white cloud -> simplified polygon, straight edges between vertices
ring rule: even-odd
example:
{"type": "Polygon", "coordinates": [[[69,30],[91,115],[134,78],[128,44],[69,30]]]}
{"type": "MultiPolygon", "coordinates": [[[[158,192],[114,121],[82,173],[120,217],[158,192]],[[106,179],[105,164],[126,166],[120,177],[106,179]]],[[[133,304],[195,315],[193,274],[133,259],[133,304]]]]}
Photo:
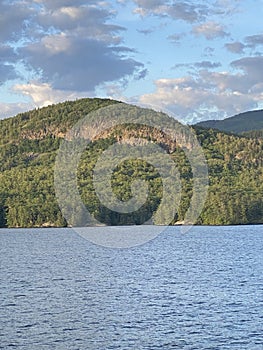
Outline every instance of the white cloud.
{"type": "MultiPolygon", "coordinates": [[[[18,0],[13,4],[8,2],[0,5],[0,28],[0,38],[3,38],[3,43],[0,47],[0,84],[12,79],[18,78],[17,69],[17,62],[22,68],[20,73],[25,75],[27,80],[29,75],[33,76],[44,84],[48,84],[54,91],[66,91],[66,96],[70,91],[81,92],[94,92],[97,87],[106,83],[127,79],[139,79],[145,77],[145,69],[143,64],[132,58],[133,50],[120,44],[122,39],[120,35],[125,29],[111,22],[115,15],[110,2],[95,0],[86,1],[78,0],[36,0],[32,1],[26,0],[18,0]]],[[[29,88],[28,93],[33,91],[29,88]]],[[[31,97],[35,100],[35,95],[31,97]]]]}
{"type": "Polygon", "coordinates": [[[71,100],[77,97],[81,97],[74,92],[67,92],[60,90],[54,90],[50,84],[46,83],[32,82],[28,84],[18,84],[13,87],[14,91],[30,97],[32,101],[32,105],[35,107],[42,107],[46,106],[66,100],[71,100]]]}
{"type": "MultiPolygon", "coordinates": [[[[33,0],[33,2],[38,4],[48,9],[55,10],[59,8],[65,7],[78,6],[84,5],[84,4],[88,2],[85,0],[33,0]]],[[[92,5],[93,5],[99,2],[95,0],[89,0],[89,4],[92,5]]]]}
{"type": "Polygon", "coordinates": [[[147,15],[152,13],[159,14],[160,10],[160,9],[166,1],[158,0],[134,0],[135,4],[138,6],[134,11],[134,12],[143,16],[147,15]]]}
{"type": "Polygon", "coordinates": [[[191,23],[204,19],[206,15],[208,15],[209,11],[209,7],[193,1],[180,1],[172,2],[174,1],[150,0],[133,0],[138,7],[133,11],[142,16],[151,15],[153,14],[159,16],[168,16],[174,19],[181,20],[186,22],[191,23]]]}
{"type": "Polygon", "coordinates": [[[153,15],[164,17],[169,17],[176,20],[181,20],[191,24],[205,22],[209,18],[214,15],[219,15],[230,14],[237,11],[236,6],[233,6],[233,1],[225,0],[219,0],[211,2],[207,1],[185,1],[163,0],[133,0],[137,7],[135,8],[134,12],[142,16],[153,15]]]}
{"type": "Polygon", "coordinates": [[[102,40],[108,43],[119,43],[122,39],[118,36],[118,32],[125,30],[120,26],[107,23],[114,16],[113,12],[106,8],[90,4],[86,5],[78,6],[59,7],[55,9],[45,8],[38,14],[38,22],[47,32],[52,26],[57,31],[65,33],[72,36],[82,36],[86,38],[91,38],[94,40],[102,40]]]}
{"type": "Polygon", "coordinates": [[[247,57],[232,62],[232,66],[240,71],[234,73],[224,72],[214,72],[204,69],[200,70],[196,76],[171,79],[160,79],[155,82],[156,88],[154,93],[143,95],[140,99],[141,103],[157,105],[164,108],[169,109],[176,114],[178,118],[188,122],[192,122],[203,118],[208,119],[219,118],[236,114],[246,110],[257,108],[263,101],[263,57],[247,57]]]}
{"type": "MultiPolygon", "coordinates": [[[[227,28],[222,23],[230,23],[230,16],[237,11],[238,1],[222,0],[208,1],[178,0],[118,0],[114,1],[86,0],[21,0],[11,1],[7,0],[0,2],[0,85],[8,81],[21,78],[20,83],[16,85],[15,91],[23,96],[31,97],[32,102],[19,105],[23,108],[27,105],[41,106],[85,95],[91,95],[98,91],[102,91],[113,97],[122,97],[125,86],[131,95],[135,85],[129,86],[129,80],[143,79],[147,73],[145,66],[139,61],[145,59],[147,50],[153,50],[152,43],[134,42],[143,52],[137,52],[126,46],[124,39],[125,35],[125,27],[116,24],[116,9],[120,9],[121,4],[128,6],[119,18],[123,22],[128,19],[133,24],[140,19],[129,12],[132,5],[141,16],[150,16],[140,23],[141,33],[148,34],[156,27],[156,31],[152,37],[162,34],[176,45],[188,33],[189,45],[182,45],[187,50],[192,43],[197,50],[193,56],[194,62],[181,65],[185,70],[189,69],[191,76],[172,79],[160,79],[155,82],[156,90],[153,94],[144,94],[140,100],[168,107],[190,119],[210,110],[222,116],[226,110],[228,114],[255,107],[262,100],[263,82],[263,67],[261,54],[254,51],[263,45],[263,34],[249,35],[242,39],[237,39],[224,45],[229,52],[245,55],[253,53],[255,57],[247,57],[231,62],[230,71],[219,71],[220,63],[210,59],[218,50],[220,41],[216,42],[214,47],[197,47],[200,41],[203,46],[203,36],[208,40],[227,37],[227,28]],[[204,56],[210,57],[207,61],[203,60],[204,56]]],[[[163,73],[166,63],[170,67],[183,57],[170,43],[164,43],[158,54],[163,55],[172,52],[167,50],[173,49],[174,61],[167,59],[161,68],[163,73]]],[[[156,54],[149,66],[155,75],[155,70],[161,56],[156,54]]],[[[126,35],[127,42],[131,42],[131,36],[136,29],[129,24],[130,32],[126,35]]],[[[145,83],[145,88],[149,89],[151,82],[150,77],[145,83]]],[[[186,51],[187,58],[185,62],[189,62],[191,52],[186,51]]],[[[6,116],[9,107],[3,107],[2,111],[6,116]]],[[[10,108],[15,111],[18,105],[14,104],[10,108]]],[[[221,47],[225,44],[221,39],[221,47]]]]}
{"type": "Polygon", "coordinates": [[[60,9],[60,13],[65,15],[74,20],[79,20],[83,15],[82,9],[81,8],[70,6],[72,7],[63,7],[60,9]]]}
{"type": "Polygon", "coordinates": [[[216,38],[219,37],[223,37],[228,36],[228,33],[225,31],[223,26],[213,21],[208,21],[210,22],[203,23],[199,25],[193,27],[193,28],[192,32],[197,35],[201,35],[205,36],[207,40],[211,40],[216,38]]]}
{"type": "MultiPolygon", "coordinates": [[[[66,52],[70,50],[71,44],[70,39],[63,33],[60,34],[51,36],[47,36],[41,39],[41,42],[43,46],[44,50],[51,55],[55,55],[61,53],[66,52]]],[[[33,50],[37,47],[33,45],[34,46],[31,46],[33,50]]]]}

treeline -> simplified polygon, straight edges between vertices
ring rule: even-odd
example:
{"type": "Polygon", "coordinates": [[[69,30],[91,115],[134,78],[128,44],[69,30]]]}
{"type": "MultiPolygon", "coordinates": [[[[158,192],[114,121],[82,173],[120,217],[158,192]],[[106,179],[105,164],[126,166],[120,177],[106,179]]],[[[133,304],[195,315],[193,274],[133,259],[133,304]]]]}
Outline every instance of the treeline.
{"type": "Polygon", "coordinates": [[[250,138],[259,138],[263,139],[263,129],[258,129],[260,130],[254,130],[242,133],[242,135],[247,137],[250,138]]]}
{"type": "Polygon", "coordinates": [[[200,127],[216,129],[225,132],[230,132],[240,134],[247,132],[259,130],[263,128],[263,110],[256,110],[252,111],[248,111],[228,118],[221,120],[209,120],[200,122],[195,125],[200,127]]]}
{"type": "MultiPolygon", "coordinates": [[[[54,165],[58,148],[67,130],[88,113],[101,107],[116,103],[116,101],[95,99],[83,99],[73,102],[67,102],[21,114],[15,117],[0,121],[0,154],[1,158],[0,171],[0,227],[22,227],[67,226],[68,224],[62,215],[56,199],[54,187],[54,165]]],[[[249,224],[263,223],[263,141],[256,135],[237,136],[195,127],[195,131],[206,157],[209,170],[209,189],[204,208],[196,223],[209,225],[249,224]]],[[[89,145],[83,154],[77,170],[77,185],[82,201],[97,220],[108,225],[140,224],[151,218],[161,202],[163,189],[161,176],[153,166],[142,160],[134,160],[124,161],[115,168],[112,178],[112,190],[119,200],[126,201],[132,198],[132,180],[141,179],[148,183],[148,199],[139,210],[129,213],[118,213],[101,204],[94,189],[93,178],[94,167],[103,151],[122,138],[122,132],[125,137],[131,135],[140,137],[167,147],[178,169],[182,188],[181,201],[172,224],[183,222],[193,194],[193,176],[189,162],[180,146],[171,144],[155,131],[148,128],[143,130],[137,125],[132,130],[130,124],[110,131],[89,145]]]]}

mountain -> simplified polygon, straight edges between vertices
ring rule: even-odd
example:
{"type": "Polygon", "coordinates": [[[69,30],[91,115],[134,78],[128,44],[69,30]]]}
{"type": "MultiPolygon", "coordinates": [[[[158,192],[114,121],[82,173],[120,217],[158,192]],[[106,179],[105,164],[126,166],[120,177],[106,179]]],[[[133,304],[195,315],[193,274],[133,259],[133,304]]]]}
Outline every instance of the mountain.
{"type": "MultiPolygon", "coordinates": [[[[67,131],[80,120],[91,112],[107,106],[120,104],[120,102],[106,99],[87,99],[61,103],[51,106],[26,112],[11,118],[0,120],[0,227],[31,227],[66,226],[72,224],[63,218],[55,193],[54,184],[54,171],[56,155],[67,131]]],[[[116,143],[120,144],[127,139],[134,143],[139,138],[149,142],[156,143],[164,148],[175,163],[179,173],[182,191],[179,205],[175,214],[172,224],[183,222],[193,195],[194,178],[190,163],[187,158],[187,149],[194,148],[190,141],[185,143],[187,148],[182,148],[178,139],[172,140],[166,137],[164,132],[148,126],[124,124],[104,131],[85,148],[77,168],[77,188],[83,203],[97,220],[107,225],[136,224],[142,223],[156,211],[162,199],[163,188],[161,175],[152,165],[140,159],[125,161],[115,167],[112,176],[113,191],[119,200],[128,201],[132,196],[131,180],[142,179],[148,183],[148,198],[145,204],[134,213],[121,213],[112,211],[102,204],[96,194],[93,181],[93,174],[98,159],[116,143]]],[[[228,134],[215,130],[210,130],[195,126],[194,129],[206,157],[209,170],[209,189],[204,207],[196,223],[203,225],[255,224],[263,223],[263,161],[262,156],[263,140],[228,134]]],[[[64,204],[70,206],[72,198],[68,197],[64,204]]],[[[66,142],[70,150],[72,145],[70,137],[66,142]]]]}
{"type": "Polygon", "coordinates": [[[259,138],[263,139],[263,129],[258,129],[260,130],[254,130],[245,132],[244,131],[241,135],[245,136],[249,138],[256,138],[260,139],[259,138]]]}
{"type": "Polygon", "coordinates": [[[236,115],[226,119],[222,120],[209,120],[197,123],[196,126],[210,129],[216,129],[222,131],[233,133],[241,134],[247,132],[259,130],[261,129],[261,134],[262,136],[263,122],[263,110],[258,110],[254,111],[250,111],[236,115]]]}

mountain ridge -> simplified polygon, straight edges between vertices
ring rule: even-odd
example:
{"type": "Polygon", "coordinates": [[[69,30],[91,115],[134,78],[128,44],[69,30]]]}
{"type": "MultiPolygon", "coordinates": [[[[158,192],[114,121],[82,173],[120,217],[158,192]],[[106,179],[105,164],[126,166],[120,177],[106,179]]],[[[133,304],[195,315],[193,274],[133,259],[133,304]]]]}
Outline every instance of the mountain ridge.
{"type": "Polygon", "coordinates": [[[222,120],[208,120],[199,122],[194,125],[198,127],[216,129],[222,131],[233,133],[242,134],[242,133],[254,131],[263,129],[263,110],[257,110],[253,111],[249,111],[245,112],[226,118],[222,120]]]}
{"type": "MultiPolygon", "coordinates": [[[[68,224],[62,215],[56,199],[54,187],[54,166],[57,152],[66,132],[79,120],[90,112],[100,108],[122,102],[106,99],[80,99],[26,112],[11,118],[0,120],[0,227],[26,227],[67,226],[68,224]]],[[[206,225],[254,224],[263,223],[263,161],[262,157],[263,141],[258,138],[252,138],[227,134],[219,131],[204,129],[195,125],[194,129],[205,154],[209,170],[209,189],[207,199],[202,212],[195,224],[206,225]]],[[[192,198],[193,184],[193,176],[189,162],[183,149],[176,143],[169,143],[162,133],[135,125],[131,129],[130,125],[110,130],[89,145],[84,153],[78,168],[78,186],[83,202],[98,220],[108,225],[139,224],[157,208],[162,194],[161,176],[147,163],[140,161],[124,163],[117,167],[112,180],[115,193],[120,200],[127,201],[132,194],[130,183],[133,179],[141,178],[149,183],[149,197],[145,206],[134,214],[127,216],[112,212],[101,205],[96,195],[92,182],[92,172],[98,158],[108,147],[124,138],[141,138],[164,146],[178,167],[182,189],[181,201],[172,224],[184,221],[184,216],[192,198]]]]}

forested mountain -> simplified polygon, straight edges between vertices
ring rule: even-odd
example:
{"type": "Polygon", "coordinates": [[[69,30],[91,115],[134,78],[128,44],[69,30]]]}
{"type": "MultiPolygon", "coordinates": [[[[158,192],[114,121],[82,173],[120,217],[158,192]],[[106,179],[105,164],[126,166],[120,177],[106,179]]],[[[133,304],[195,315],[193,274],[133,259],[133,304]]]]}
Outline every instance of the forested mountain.
{"type": "MultiPolygon", "coordinates": [[[[54,167],[57,151],[68,129],[84,116],[101,107],[119,103],[120,102],[104,99],[83,99],[72,102],[66,102],[20,114],[15,117],[0,121],[0,227],[25,227],[66,226],[67,222],[62,216],[56,199],[54,187],[54,167]]],[[[209,171],[209,190],[204,208],[196,223],[208,225],[263,223],[263,141],[256,135],[236,136],[213,130],[209,130],[195,126],[194,128],[207,160],[209,171]]],[[[183,221],[193,193],[193,175],[183,149],[179,148],[178,142],[172,143],[161,134],[148,127],[124,125],[106,132],[89,145],[83,154],[77,170],[78,188],[83,202],[91,213],[101,222],[109,225],[126,224],[140,224],[156,210],[160,202],[162,194],[162,182],[159,173],[149,164],[142,160],[127,161],[120,164],[113,173],[112,185],[118,199],[125,201],[131,197],[130,181],[139,178],[149,182],[149,196],[147,202],[138,212],[125,215],[111,211],[102,205],[96,195],[92,181],[93,170],[99,156],[111,145],[123,138],[144,138],[163,146],[169,153],[178,167],[182,188],[181,201],[173,222],[174,224],[183,221]]]]}
{"type": "Polygon", "coordinates": [[[263,129],[258,129],[260,130],[255,130],[244,132],[240,135],[245,136],[249,138],[259,138],[263,139],[263,129]]]}
{"type": "Polygon", "coordinates": [[[196,126],[198,126],[210,129],[216,129],[222,131],[240,134],[247,132],[254,131],[259,131],[261,128],[261,135],[262,137],[263,121],[263,110],[257,110],[255,111],[250,111],[236,115],[226,119],[222,120],[209,120],[197,123],[196,126]]]}

